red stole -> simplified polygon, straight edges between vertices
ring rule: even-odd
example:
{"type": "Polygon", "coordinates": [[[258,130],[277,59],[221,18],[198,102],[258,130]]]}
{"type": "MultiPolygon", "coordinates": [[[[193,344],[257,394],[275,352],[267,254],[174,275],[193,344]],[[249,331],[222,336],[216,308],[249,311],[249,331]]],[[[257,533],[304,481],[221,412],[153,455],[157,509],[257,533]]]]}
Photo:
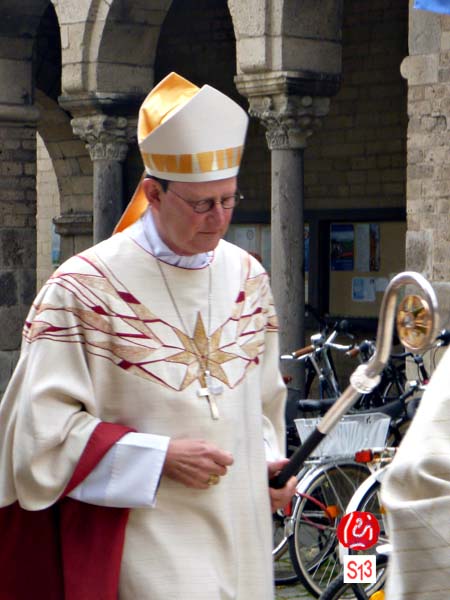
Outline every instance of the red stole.
{"type": "Polygon", "coordinates": [[[100,423],[91,436],[69,483],[59,501],[47,509],[39,511],[25,511],[16,503],[0,509],[0,600],[117,600],[120,568],[126,525],[129,509],[102,507],[76,501],[65,496],[87,476],[113,444],[131,430],[124,426],[108,423],[100,423]]]}

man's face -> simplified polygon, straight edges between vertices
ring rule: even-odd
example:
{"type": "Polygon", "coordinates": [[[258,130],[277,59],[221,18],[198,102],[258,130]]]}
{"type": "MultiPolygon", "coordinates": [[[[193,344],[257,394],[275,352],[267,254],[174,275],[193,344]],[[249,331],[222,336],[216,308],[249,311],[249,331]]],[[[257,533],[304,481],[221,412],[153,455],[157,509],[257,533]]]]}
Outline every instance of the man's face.
{"type": "Polygon", "coordinates": [[[170,182],[168,189],[165,193],[151,180],[144,180],[144,188],[151,204],[155,222],[160,236],[167,246],[178,255],[188,256],[213,250],[227,231],[234,209],[225,209],[217,202],[209,212],[201,213],[195,212],[191,206],[181,198],[191,202],[213,198],[218,200],[232,196],[237,190],[237,181],[236,177],[226,179],[202,183],[170,182]]]}

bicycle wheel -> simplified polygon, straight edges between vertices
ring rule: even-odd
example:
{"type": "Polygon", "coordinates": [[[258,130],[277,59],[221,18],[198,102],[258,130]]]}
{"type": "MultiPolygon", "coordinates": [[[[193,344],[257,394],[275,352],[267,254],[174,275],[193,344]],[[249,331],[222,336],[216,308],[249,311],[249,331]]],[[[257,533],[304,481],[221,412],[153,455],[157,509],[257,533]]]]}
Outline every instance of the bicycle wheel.
{"type": "MultiPolygon", "coordinates": [[[[349,554],[374,554],[378,546],[388,543],[388,538],[385,525],[384,515],[380,499],[380,494],[381,482],[375,479],[372,484],[367,490],[359,502],[355,507],[354,510],[362,512],[369,512],[377,518],[380,528],[379,538],[376,545],[365,551],[359,551],[349,550],[349,554]]],[[[386,577],[386,570],[387,558],[381,555],[377,559],[377,575],[375,583],[365,585],[361,584],[358,585],[359,590],[364,590],[365,596],[370,596],[383,587],[386,577]]]]}
{"type": "Polygon", "coordinates": [[[293,533],[289,539],[291,559],[300,581],[309,592],[317,597],[328,587],[330,583],[341,571],[338,553],[338,542],[336,536],[336,528],[345,511],[348,502],[355,491],[370,472],[366,465],[348,461],[340,463],[333,462],[316,467],[311,475],[304,477],[304,485],[298,487],[299,498],[296,504],[293,516],[293,533]]]}
{"type": "Polygon", "coordinates": [[[276,511],[272,517],[273,539],[273,548],[272,552],[274,571],[274,579],[276,585],[283,585],[292,584],[298,582],[298,576],[292,564],[290,557],[288,540],[286,530],[286,519],[291,518],[285,516],[283,511],[276,511]]]}
{"type": "MultiPolygon", "coordinates": [[[[373,590],[369,591],[366,587],[365,591],[361,586],[349,583],[344,583],[344,578],[342,574],[330,583],[330,584],[322,594],[319,600],[337,600],[341,598],[349,599],[354,598],[361,600],[376,600],[381,597],[382,592],[375,593],[373,590]]],[[[377,557],[377,570],[381,569],[385,570],[387,562],[387,558],[385,556],[377,557]]]]}
{"type": "Polygon", "coordinates": [[[320,596],[320,600],[337,600],[341,598],[349,599],[367,600],[368,596],[364,594],[363,596],[359,594],[357,596],[354,592],[354,584],[348,583],[344,583],[344,579],[342,574],[333,580],[330,584],[320,596]]]}

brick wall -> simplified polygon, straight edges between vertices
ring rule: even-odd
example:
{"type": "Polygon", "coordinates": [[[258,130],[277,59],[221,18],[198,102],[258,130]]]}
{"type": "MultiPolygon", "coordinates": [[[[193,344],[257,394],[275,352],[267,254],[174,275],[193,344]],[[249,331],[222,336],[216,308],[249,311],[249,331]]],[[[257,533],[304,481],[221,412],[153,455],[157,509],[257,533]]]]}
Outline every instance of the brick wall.
{"type": "Polygon", "coordinates": [[[407,119],[406,104],[407,84],[400,74],[400,63],[407,54],[408,0],[376,0],[369,2],[358,0],[346,0],[344,4],[342,85],[340,91],[331,101],[330,113],[323,121],[323,126],[309,141],[305,154],[305,191],[306,209],[405,207],[406,158],[406,133],[407,119]]]}

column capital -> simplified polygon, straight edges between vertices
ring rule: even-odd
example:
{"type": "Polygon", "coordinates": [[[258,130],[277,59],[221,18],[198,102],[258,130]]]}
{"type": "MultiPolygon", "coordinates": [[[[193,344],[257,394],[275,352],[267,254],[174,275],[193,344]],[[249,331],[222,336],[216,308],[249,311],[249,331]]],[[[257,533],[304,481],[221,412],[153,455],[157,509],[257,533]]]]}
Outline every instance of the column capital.
{"type": "Polygon", "coordinates": [[[87,142],[87,146],[92,160],[109,160],[121,162],[125,160],[128,150],[128,145],[131,140],[129,131],[127,118],[120,116],[116,117],[100,114],[73,118],[71,123],[74,134],[87,142]]]}
{"type": "Polygon", "coordinates": [[[330,101],[329,96],[315,96],[304,93],[302,82],[288,73],[267,73],[248,76],[239,76],[234,79],[239,90],[249,101],[249,114],[260,119],[263,125],[267,129],[266,136],[268,145],[271,150],[278,149],[293,149],[306,147],[307,140],[321,125],[321,119],[329,113],[330,101]]]}

